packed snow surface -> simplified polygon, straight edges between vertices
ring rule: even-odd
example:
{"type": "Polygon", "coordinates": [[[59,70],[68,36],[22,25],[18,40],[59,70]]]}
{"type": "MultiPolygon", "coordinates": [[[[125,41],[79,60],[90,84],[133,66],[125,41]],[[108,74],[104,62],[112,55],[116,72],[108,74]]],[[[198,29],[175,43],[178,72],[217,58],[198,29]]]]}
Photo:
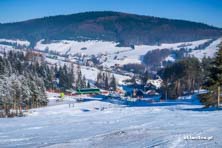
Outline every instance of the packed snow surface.
{"type": "Polygon", "coordinates": [[[139,103],[121,104],[120,101],[114,101],[97,98],[88,98],[81,96],[84,101],[78,103],[75,101],[76,97],[68,97],[62,102],[56,102],[57,95],[50,94],[49,98],[50,102],[48,107],[31,110],[26,117],[0,119],[0,146],[5,148],[10,147],[53,147],[82,147],[86,148],[97,147],[125,147],[129,148],[140,147],[168,147],[172,148],[183,147],[218,147],[222,147],[222,119],[222,111],[202,109],[195,97],[186,97],[177,101],[171,101],[147,104],[143,103],[139,103]],[[188,140],[193,137],[196,138],[206,138],[209,140],[188,140]],[[70,102],[75,102],[73,107],[68,105],[70,102]]]}

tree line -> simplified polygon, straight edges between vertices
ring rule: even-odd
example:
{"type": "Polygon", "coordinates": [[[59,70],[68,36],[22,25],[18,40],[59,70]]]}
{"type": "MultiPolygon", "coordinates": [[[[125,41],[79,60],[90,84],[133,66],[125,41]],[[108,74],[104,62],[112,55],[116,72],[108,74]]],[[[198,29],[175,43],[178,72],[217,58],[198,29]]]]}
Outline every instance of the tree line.
{"type": "Polygon", "coordinates": [[[178,61],[158,71],[158,75],[160,75],[163,80],[163,85],[161,89],[163,96],[163,98],[167,99],[168,98],[177,98],[180,96],[188,94],[193,94],[195,90],[198,90],[202,88],[203,88],[209,91],[208,92],[204,94],[198,95],[200,96],[200,100],[206,107],[215,106],[216,106],[218,102],[217,98],[219,94],[220,95],[218,91],[218,87],[222,85],[222,46],[220,45],[217,53],[215,58],[210,58],[204,57],[201,61],[196,58],[192,57],[188,57],[178,61]]]}

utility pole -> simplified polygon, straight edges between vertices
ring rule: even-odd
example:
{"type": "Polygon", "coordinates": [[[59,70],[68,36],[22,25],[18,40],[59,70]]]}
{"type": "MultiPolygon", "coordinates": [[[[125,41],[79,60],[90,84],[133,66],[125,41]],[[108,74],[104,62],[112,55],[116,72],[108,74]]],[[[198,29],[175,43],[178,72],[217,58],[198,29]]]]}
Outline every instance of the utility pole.
{"type": "Polygon", "coordinates": [[[220,93],[221,90],[219,89],[221,89],[219,85],[218,87],[218,108],[220,105],[220,97],[221,91],[220,93]]]}

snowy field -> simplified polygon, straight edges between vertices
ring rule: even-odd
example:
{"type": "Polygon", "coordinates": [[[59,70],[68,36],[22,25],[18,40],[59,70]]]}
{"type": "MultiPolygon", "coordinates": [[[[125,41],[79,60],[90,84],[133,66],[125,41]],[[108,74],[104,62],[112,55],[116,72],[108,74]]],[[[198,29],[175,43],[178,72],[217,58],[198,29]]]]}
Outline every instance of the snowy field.
{"type": "Polygon", "coordinates": [[[138,103],[127,105],[116,101],[112,101],[95,98],[85,98],[85,101],[79,103],[75,103],[75,106],[70,108],[68,104],[75,101],[75,98],[69,97],[63,102],[55,103],[56,98],[50,95],[50,103],[48,107],[38,109],[34,109],[25,117],[4,119],[0,119],[0,148],[16,147],[20,147],[24,148],[29,147],[71,147],[69,148],[78,147],[82,148],[101,147],[125,147],[129,148],[142,147],[168,147],[172,148],[185,147],[189,148],[194,147],[202,148],[203,147],[216,148],[222,147],[222,111],[205,110],[201,109],[202,106],[198,104],[198,101],[193,97],[182,98],[177,102],[172,101],[148,104],[138,103]],[[195,137],[208,138],[208,140],[185,140],[186,136],[195,137]]]}
{"type": "MultiPolygon", "coordinates": [[[[211,39],[203,39],[205,40],[201,40],[190,42],[184,42],[168,44],[154,45],[135,45],[133,50],[131,47],[117,47],[118,43],[114,42],[102,41],[94,40],[78,42],[80,41],[64,40],[55,41],[50,43],[43,43],[44,40],[41,40],[36,44],[35,49],[42,51],[46,49],[52,50],[60,53],[63,54],[67,53],[72,54],[93,55],[105,54],[107,59],[103,64],[103,66],[110,67],[115,65],[116,64],[125,65],[123,64],[134,63],[141,63],[141,57],[145,55],[148,51],[150,51],[158,49],[166,49],[179,50],[181,46],[185,46],[186,48],[193,49],[199,46],[200,45],[205,43],[211,39]]],[[[196,51],[195,51],[190,54],[199,57],[197,58],[202,58],[203,56],[204,55],[212,57],[213,55],[217,50],[216,45],[220,44],[219,43],[222,39],[220,38],[215,42],[211,45],[209,47],[210,51],[203,49],[196,51]],[[213,53],[209,53],[212,49],[213,53]]],[[[170,57],[169,56],[170,60],[175,60],[170,57]]]]}
{"type": "Polygon", "coordinates": [[[18,46],[18,45],[22,46],[26,46],[27,48],[30,44],[30,42],[25,40],[18,40],[20,39],[14,40],[4,39],[0,39],[0,42],[4,42],[8,43],[15,44],[18,46]]]}
{"type": "Polygon", "coordinates": [[[203,39],[205,40],[201,40],[190,42],[184,42],[169,44],[162,44],[158,46],[156,45],[136,45],[134,50],[130,47],[117,47],[118,43],[114,42],[102,41],[96,40],[82,41],[82,42],[70,40],[61,40],[55,41],[51,43],[43,43],[44,40],[41,40],[36,44],[35,49],[41,50],[43,51],[47,48],[50,50],[54,50],[58,52],[63,54],[67,53],[72,54],[81,53],[86,55],[90,55],[95,54],[93,55],[102,54],[109,54],[122,53],[124,54],[120,56],[126,56],[126,52],[128,56],[132,56],[132,58],[138,58],[138,56],[146,54],[147,51],[151,51],[151,50],[168,48],[169,49],[180,50],[179,46],[184,45],[188,48],[194,49],[196,47],[210,40],[208,39],[203,39]],[[81,49],[86,48],[85,51],[81,49]]]}

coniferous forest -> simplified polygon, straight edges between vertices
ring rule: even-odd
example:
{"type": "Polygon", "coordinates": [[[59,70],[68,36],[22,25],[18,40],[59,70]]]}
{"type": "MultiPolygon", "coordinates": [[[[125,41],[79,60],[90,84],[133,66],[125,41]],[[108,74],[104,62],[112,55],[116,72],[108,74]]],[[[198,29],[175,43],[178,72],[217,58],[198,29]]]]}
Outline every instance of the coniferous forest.
{"type": "Polygon", "coordinates": [[[26,59],[25,55],[21,52],[14,52],[10,52],[6,54],[5,52],[3,57],[0,57],[0,99],[1,97],[0,103],[0,107],[5,111],[0,115],[3,116],[14,116],[19,114],[20,116],[22,113],[22,109],[26,109],[33,108],[41,106],[45,106],[47,104],[47,100],[45,92],[45,85],[43,79],[39,76],[38,71],[38,64],[30,63],[26,59]],[[10,111],[13,110],[13,112],[10,111]]]}
{"type": "Polygon", "coordinates": [[[77,77],[75,78],[74,70],[73,66],[69,67],[66,65],[60,66],[54,65],[56,66],[49,66],[45,61],[41,61],[37,60],[32,57],[30,52],[25,53],[21,52],[9,51],[11,52],[6,53],[2,56],[0,56],[0,107],[3,112],[1,112],[0,116],[4,117],[5,116],[22,116],[22,110],[27,109],[35,108],[47,105],[46,89],[49,90],[55,90],[64,91],[68,89],[74,89],[72,88],[82,87],[80,88],[86,87],[86,82],[85,78],[81,74],[81,70],[78,70],[77,77]]]}

